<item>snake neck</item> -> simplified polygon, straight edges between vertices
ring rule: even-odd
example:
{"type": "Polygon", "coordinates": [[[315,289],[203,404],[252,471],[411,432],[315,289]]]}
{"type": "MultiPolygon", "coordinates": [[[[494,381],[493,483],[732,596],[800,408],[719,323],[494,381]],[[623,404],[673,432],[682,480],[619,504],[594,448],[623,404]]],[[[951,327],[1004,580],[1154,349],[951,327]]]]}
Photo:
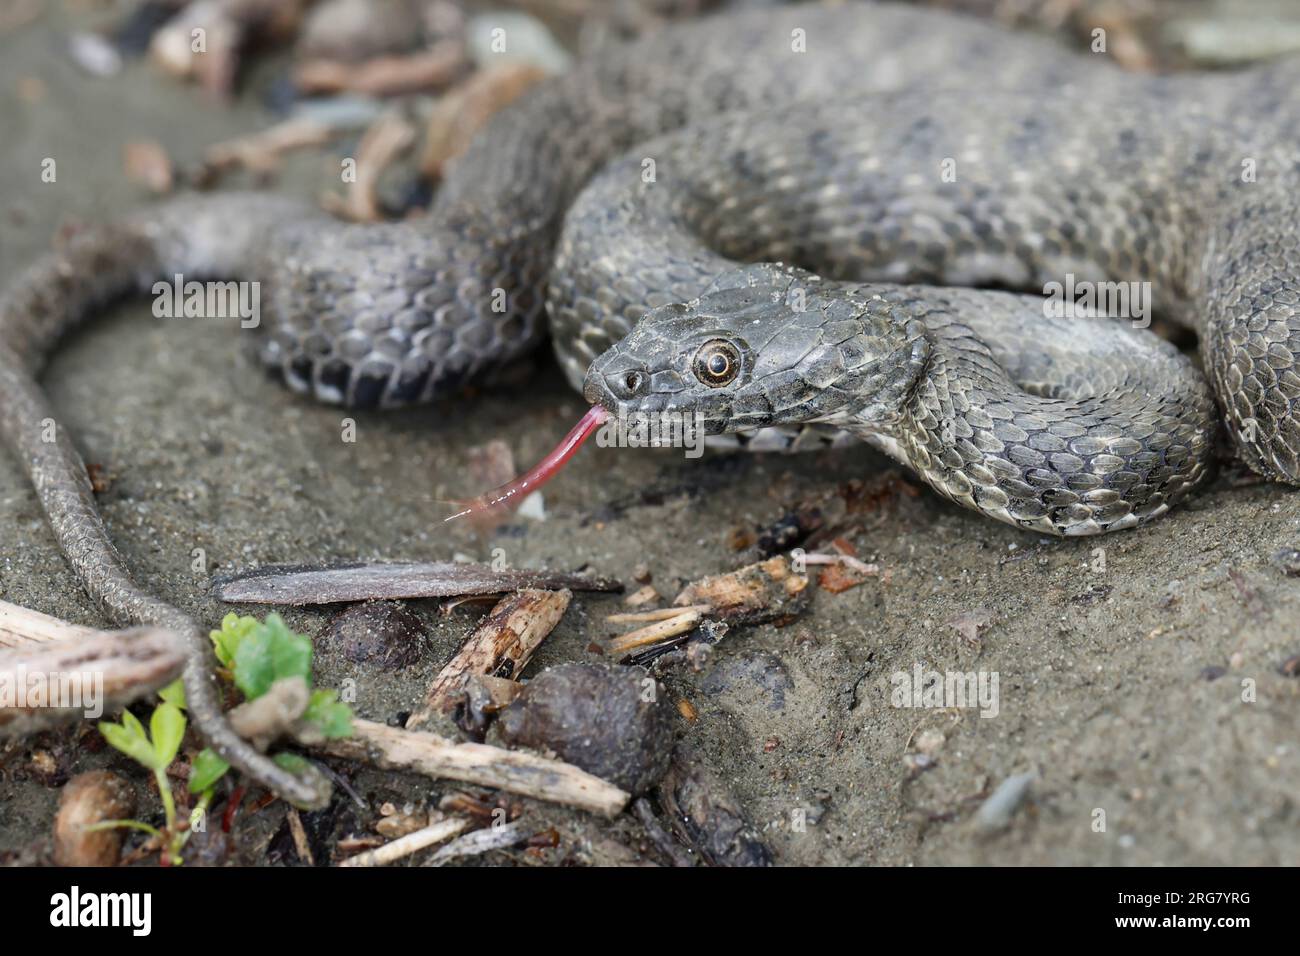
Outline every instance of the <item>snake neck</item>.
{"type": "Polygon", "coordinates": [[[1042,299],[965,290],[929,290],[938,307],[924,317],[930,352],[921,374],[893,420],[885,424],[855,422],[854,432],[911,469],[946,498],[1008,524],[1057,535],[1079,536],[1136,526],[1162,514],[1205,476],[1215,431],[1212,395],[1186,359],[1171,346],[1107,317],[1050,320],[1042,314],[1042,299]]]}

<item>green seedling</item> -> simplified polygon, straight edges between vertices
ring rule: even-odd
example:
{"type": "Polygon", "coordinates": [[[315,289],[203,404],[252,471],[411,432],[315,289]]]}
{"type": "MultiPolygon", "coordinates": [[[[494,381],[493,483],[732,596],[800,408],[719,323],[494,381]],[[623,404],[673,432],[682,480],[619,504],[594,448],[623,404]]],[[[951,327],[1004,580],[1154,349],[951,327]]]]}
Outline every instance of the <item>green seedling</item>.
{"type": "MultiPolygon", "coordinates": [[[[102,720],[98,726],[108,743],[153,772],[164,808],[165,823],[162,829],[137,820],[111,820],[92,825],[89,829],[130,828],[149,833],[162,844],[164,864],[180,865],[182,850],[190,835],[193,820],[208,810],[215,784],[228,772],[229,764],[207,747],[192,762],[188,790],[199,797],[190,820],[179,820],[166,771],[178,753],[187,726],[184,688],[179,680],[159,691],[160,702],[153,712],[148,733],[135,715],[123,710],[121,724],[102,720]]],[[[277,613],[270,614],[264,622],[230,613],[223,620],[221,629],[210,632],[217,656],[247,700],[258,699],[282,678],[300,677],[311,687],[312,649],[310,639],[291,630],[277,613]]],[[[313,689],[302,719],[328,740],[351,736],[353,715],[350,706],[339,701],[336,690],[313,689]]],[[[297,773],[307,769],[307,760],[287,751],[271,758],[287,770],[297,773]]]]}
{"type": "MultiPolygon", "coordinates": [[[[271,613],[262,623],[249,616],[240,616],[232,612],[223,619],[221,629],[209,632],[220,663],[231,673],[236,686],[249,701],[265,694],[276,681],[299,676],[311,687],[313,650],[310,639],[291,630],[277,613],[271,613]]],[[[303,719],[314,726],[327,740],[351,736],[353,715],[350,706],[339,701],[336,690],[313,689],[303,719]]],[[[213,751],[205,748],[194,761],[189,786],[191,793],[200,793],[208,789],[229,770],[229,764],[213,751]]],[[[272,759],[293,771],[302,765],[301,759],[291,754],[279,754],[272,759]]]]}
{"type": "Polygon", "coordinates": [[[188,724],[184,712],[184,693],[179,680],[160,691],[161,701],[152,712],[148,733],[138,719],[128,710],[123,710],[121,724],[103,720],[98,725],[101,733],[110,744],[152,772],[163,805],[165,822],[162,830],[139,820],[117,820],[103,821],[86,828],[93,831],[115,828],[127,828],[143,831],[157,839],[162,848],[162,859],[165,865],[179,865],[182,861],[181,852],[190,835],[192,822],[205,812],[212,796],[210,788],[202,794],[189,820],[179,820],[167,772],[178,752],[188,724]]]}

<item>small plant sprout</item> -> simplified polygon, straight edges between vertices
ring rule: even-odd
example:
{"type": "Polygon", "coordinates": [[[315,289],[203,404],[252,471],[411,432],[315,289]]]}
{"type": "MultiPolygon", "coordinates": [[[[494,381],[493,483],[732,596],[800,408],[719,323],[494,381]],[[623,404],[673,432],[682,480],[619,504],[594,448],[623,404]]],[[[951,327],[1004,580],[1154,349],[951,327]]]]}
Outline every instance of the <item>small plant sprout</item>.
{"type": "MultiPolygon", "coordinates": [[[[352,708],[338,700],[337,690],[311,689],[312,649],[310,639],[291,630],[278,614],[271,613],[264,622],[230,613],[223,619],[221,629],[210,632],[214,649],[223,669],[249,702],[266,694],[277,681],[298,678],[305,682],[310,692],[307,705],[295,726],[295,732],[317,739],[335,739],[352,735],[352,708]]],[[[191,820],[207,812],[216,784],[227,772],[230,765],[210,748],[203,749],[192,762],[187,790],[199,796],[192,816],[179,818],[166,771],[179,752],[187,725],[184,689],[179,679],[158,692],[161,700],[151,715],[148,732],[132,712],[122,711],[121,722],[100,721],[99,728],[107,742],[152,772],[163,804],[165,820],[162,829],[138,820],[109,820],[91,826],[92,830],[120,827],[144,831],[161,844],[163,865],[181,865],[181,853],[191,833],[191,820]]],[[[272,756],[276,763],[293,774],[308,770],[308,761],[294,753],[286,752],[272,756]]]]}
{"type": "MultiPolygon", "coordinates": [[[[221,629],[209,632],[217,658],[248,701],[265,695],[277,681],[300,676],[311,688],[312,646],[309,638],[291,630],[277,613],[272,613],[262,622],[252,617],[230,613],[223,619],[221,629]]],[[[301,721],[322,738],[335,740],[352,734],[352,711],[348,705],[339,701],[337,690],[313,689],[301,721]]],[[[229,764],[210,749],[205,749],[194,759],[189,786],[191,793],[202,793],[214,785],[229,769],[229,764]]],[[[281,753],[272,758],[284,768],[296,772],[306,766],[303,758],[290,753],[281,753]]]]}
{"type": "MultiPolygon", "coordinates": [[[[152,713],[148,733],[138,719],[128,710],[122,711],[121,724],[102,720],[98,726],[108,743],[152,772],[163,805],[165,821],[162,830],[138,820],[109,820],[87,827],[91,831],[114,828],[129,828],[149,833],[160,844],[163,865],[181,865],[181,852],[190,835],[190,818],[178,817],[167,771],[179,751],[187,725],[184,709],[184,692],[179,679],[158,692],[161,700],[152,713]]],[[[205,812],[212,796],[211,788],[201,794],[196,811],[205,812]]]]}

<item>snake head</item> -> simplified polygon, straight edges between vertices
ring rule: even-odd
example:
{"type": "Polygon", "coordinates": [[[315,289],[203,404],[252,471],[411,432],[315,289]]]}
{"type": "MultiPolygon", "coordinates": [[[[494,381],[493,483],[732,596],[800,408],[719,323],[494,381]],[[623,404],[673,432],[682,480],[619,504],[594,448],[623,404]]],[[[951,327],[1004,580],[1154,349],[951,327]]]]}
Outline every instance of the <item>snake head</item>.
{"type": "Polygon", "coordinates": [[[887,301],[855,286],[823,280],[801,269],[760,263],[723,274],[696,301],[659,307],[649,312],[627,336],[592,362],[584,383],[584,397],[618,415],[633,418],[669,413],[693,416],[709,435],[786,424],[860,425],[883,428],[896,416],[924,366],[929,348],[922,324],[895,301],[887,301]]]}

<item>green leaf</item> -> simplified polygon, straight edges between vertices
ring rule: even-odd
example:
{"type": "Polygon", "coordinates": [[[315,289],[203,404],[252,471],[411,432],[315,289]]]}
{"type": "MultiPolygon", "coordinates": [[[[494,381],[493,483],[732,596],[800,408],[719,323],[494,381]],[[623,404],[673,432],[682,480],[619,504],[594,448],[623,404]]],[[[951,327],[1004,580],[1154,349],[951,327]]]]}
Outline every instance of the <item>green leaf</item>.
{"type": "Polygon", "coordinates": [[[182,710],[187,709],[187,706],[183,683],[182,679],[179,678],[158,691],[161,701],[172,704],[182,710]]]}
{"type": "Polygon", "coordinates": [[[109,744],[150,770],[157,769],[157,756],[153,746],[145,736],[141,724],[127,711],[123,711],[123,724],[118,724],[107,721],[99,721],[98,728],[109,744]]]}
{"type": "Polygon", "coordinates": [[[193,762],[191,769],[188,788],[191,793],[199,793],[211,787],[230,769],[230,765],[222,758],[209,748],[205,748],[197,756],[193,762]]]}
{"type": "Polygon", "coordinates": [[[309,761],[297,754],[289,752],[281,752],[272,757],[273,761],[282,768],[294,774],[299,775],[310,770],[311,766],[309,761]]]}
{"type": "Polygon", "coordinates": [[[186,727],[186,719],[182,711],[174,704],[164,702],[156,707],[151,717],[150,732],[159,767],[165,768],[174,760],[183,739],[186,727]]]}
{"type": "Polygon", "coordinates": [[[299,675],[311,686],[312,645],[309,639],[290,630],[277,613],[271,613],[265,622],[240,640],[234,656],[234,676],[236,684],[249,700],[262,696],[276,680],[299,675]]]}
{"type": "Polygon", "coordinates": [[[130,733],[139,738],[147,741],[147,735],[142,724],[134,714],[128,710],[122,710],[122,724],[130,733]]]}
{"type": "Polygon", "coordinates": [[[221,630],[210,631],[210,637],[213,642],[215,652],[222,665],[228,668],[232,666],[238,648],[244,638],[262,625],[252,616],[240,616],[232,612],[223,617],[221,630]]]}
{"type": "Polygon", "coordinates": [[[338,691],[331,689],[319,689],[312,692],[308,706],[303,715],[306,720],[316,725],[327,739],[337,739],[351,736],[353,732],[352,720],[353,716],[351,708],[346,704],[337,701],[338,691]]]}

